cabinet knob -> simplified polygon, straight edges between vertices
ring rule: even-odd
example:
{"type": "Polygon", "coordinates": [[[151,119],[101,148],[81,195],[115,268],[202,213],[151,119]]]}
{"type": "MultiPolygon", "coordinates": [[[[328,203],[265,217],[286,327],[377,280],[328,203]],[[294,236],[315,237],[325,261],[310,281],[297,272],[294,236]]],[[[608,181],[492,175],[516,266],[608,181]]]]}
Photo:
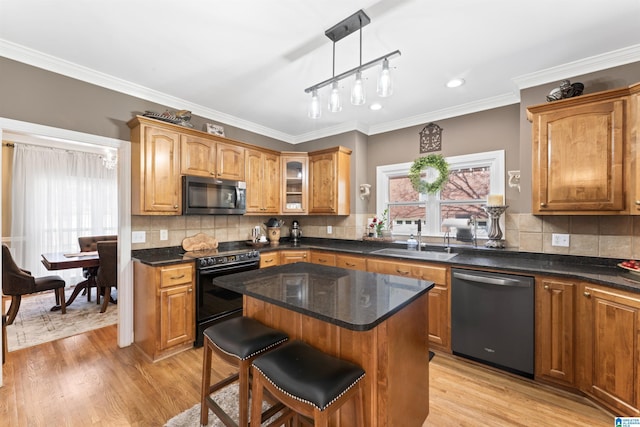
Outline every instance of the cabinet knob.
{"type": "Polygon", "coordinates": [[[636,200],[635,203],[635,205],[640,205],[640,200],[636,200]]]}
{"type": "Polygon", "coordinates": [[[544,285],[544,289],[547,290],[551,289],[550,288],[549,285],[544,285]]]}
{"type": "Polygon", "coordinates": [[[545,202],[541,202],[540,205],[540,207],[547,207],[547,203],[545,202]]]}
{"type": "Polygon", "coordinates": [[[178,209],[178,205],[174,205],[174,209],[178,209]]]}
{"type": "Polygon", "coordinates": [[[188,291],[190,294],[193,290],[193,288],[189,288],[188,291]]]}
{"type": "Polygon", "coordinates": [[[586,290],[583,294],[586,298],[590,298],[591,297],[591,293],[587,291],[586,290]]]}

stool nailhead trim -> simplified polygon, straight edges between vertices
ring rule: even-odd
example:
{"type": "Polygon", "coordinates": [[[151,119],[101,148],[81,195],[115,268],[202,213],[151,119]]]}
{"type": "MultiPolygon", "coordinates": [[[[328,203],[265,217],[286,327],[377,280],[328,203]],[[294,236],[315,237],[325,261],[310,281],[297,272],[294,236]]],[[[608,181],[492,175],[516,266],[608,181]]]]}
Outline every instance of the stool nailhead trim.
{"type": "Polygon", "coordinates": [[[254,365],[252,366],[259,371],[274,387],[283,393],[290,397],[294,399],[312,406],[318,410],[323,411],[327,408],[337,400],[360,381],[365,375],[365,373],[358,378],[337,396],[321,408],[312,402],[306,400],[294,395],[283,389],[273,382],[269,377],[264,374],[264,372],[254,365]]]}
{"type": "Polygon", "coordinates": [[[240,357],[236,354],[231,353],[226,351],[217,345],[217,344],[207,337],[208,340],[219,350],[223,353],[236,358],[240,360],[246,360],[251,358],[258,354],[259,354],[279,345],[288,340],[288,338],[283,338],[283,339],[272,344],[266,347],[262,348],[247,356],[243,358],[240,357]]]}

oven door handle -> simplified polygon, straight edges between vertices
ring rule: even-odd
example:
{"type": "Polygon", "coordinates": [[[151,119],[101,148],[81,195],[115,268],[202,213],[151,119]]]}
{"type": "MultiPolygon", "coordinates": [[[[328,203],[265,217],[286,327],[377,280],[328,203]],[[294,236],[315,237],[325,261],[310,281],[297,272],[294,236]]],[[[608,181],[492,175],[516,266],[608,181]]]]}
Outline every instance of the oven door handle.
{"type": "Polygon", "coordinates": [[[202,268],[198,270],[198,274],[213,274],[224,273],[230,271],[239,270],[254,267],[257,269],[259,266],[259,261],[252,261],[247,263],[239,264],[234,264],[230,266],[224,267],[212,267],[202,268]]]}

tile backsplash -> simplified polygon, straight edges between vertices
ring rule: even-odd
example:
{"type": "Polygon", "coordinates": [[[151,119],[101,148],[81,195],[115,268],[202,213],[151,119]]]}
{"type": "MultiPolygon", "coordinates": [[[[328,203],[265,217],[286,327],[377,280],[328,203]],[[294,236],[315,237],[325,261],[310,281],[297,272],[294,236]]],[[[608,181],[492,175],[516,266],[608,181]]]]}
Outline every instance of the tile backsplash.
{"type": "MultiPolygon", "coordinates": [[[[562,254],[611,258],[627,258],[640,259],[640,217],[630,216],[536,216],[529,214],[507,213],[505,217],[505,225],[504,234],[507,248],[524,252],[562,254]],[[558,247],[551,244],[553,233],[569,234],[569,247],[558,247]]],[[[246,240],[250,239],[252,227],[261,226],[270,218],[275,217],[285,222],[280,233],[283,238],[288,237],[291,223],[295,218],[299,221],[303,237],[361,240],[368,220],[374,214],[354,214],[347,216],[244,216],[240,215],[190,216],[132,216],[132,231],[146,231],[146,242],[132,244],[132,249],[138,249],[173,246],[180,246],[184,238],[202,232],[213,236],[221,242],[246,240]],[[168,230],[168,240],[160,240],[161,230],[168,230]]],[[[442,245],[442,237],[424,237],[423,242],[442,245]]]]}

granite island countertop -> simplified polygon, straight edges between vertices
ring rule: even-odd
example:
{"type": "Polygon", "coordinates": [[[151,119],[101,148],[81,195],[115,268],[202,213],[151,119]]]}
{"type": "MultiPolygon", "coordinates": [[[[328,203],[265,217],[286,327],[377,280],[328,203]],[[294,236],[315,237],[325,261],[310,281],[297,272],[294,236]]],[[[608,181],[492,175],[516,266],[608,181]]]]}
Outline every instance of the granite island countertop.
{"type": "MultiPolygon", "coordinates": [[[[453,248],[453,252],[458,254],[448,261],[422,261],[431,264],[444,264],[453,267],[486,270],[498,270],[511,273],[548,275],[578,279],[640,294],[640,276],[629,273],[616,266],[622,259],[519,252],[510,250],[479,247],[462,246],[453,248]]],[[[276,250],[298,250],[313,249],[365,256],[373,256],[406,261],[417,261],[414,259],[375,254],[371,253],[384,247],[407,248],[403,244],[387,242],[313,238],[304,237],[298,244],[291,244],[287,239],[283,239],[279,245],[259,248],[261,254],[276,250]]],[[[149,265],[158,266],[183,262],[193,262],[193,259],[183,258],[184,250],[180,247],[159,248],[136,250],[132,251],[132,258],[149,265]]],[[[246,242],[224,242],[218,247],[222,251],[229,250],[248,249],[246,242]]],[[[443,247],[435,245],[424,248],[427,250],[444,251],[443,247]]]]}
{"type": "Polygon", "coordinates": [[[354,331],[365,331],[373,328],[433,288],[434,283],[430,281],[300,262],[221,276],[214,278],[213,283],[221,287],[354,331]]]}

